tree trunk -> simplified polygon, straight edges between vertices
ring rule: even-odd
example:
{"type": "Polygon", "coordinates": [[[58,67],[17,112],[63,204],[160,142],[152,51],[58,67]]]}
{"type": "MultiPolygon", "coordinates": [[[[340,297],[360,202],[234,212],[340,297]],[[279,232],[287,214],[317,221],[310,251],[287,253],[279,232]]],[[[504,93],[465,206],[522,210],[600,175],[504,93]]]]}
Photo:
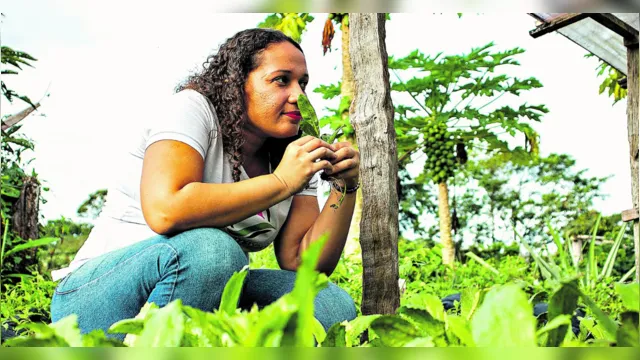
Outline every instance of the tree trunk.
{"type": "MultiPolygon", "coordinates": [[[[353,100],[355,91],[355,87],[351,62],[351,58],[349,52],[349,38],[350,34],[348,22],[344,16],[341,25],[342,50],[341,51],[343,74],[342,72],[341,93],[341,97],[348,97],[353,100]]],[[[359,246],[360,228],[360,223],[362,215],[362,189],[359,189],[356,194],[356,201],[353,215],[349,230],[345,247],[345,255],[349,256],[355,252],[359,246]]],[[[350,142],[357,148],[356,136],[349,136],[344,139],[350,142]]],[[[343,119],[349,116],[348,109],[341,114],[343,119]]]]}
{"type": "MultiPolygon", "coordinates": [[[[349,51],[349,47],[350,43],[349,38],[350,34],[349,25],[345,23],[347,18],[343,18],[341,26],[342,51],[341,55],[342,59],[342,64],[343,72],[342,76],[341,93],[342,96],[347,96],[353,100],[355,93],[355,88],[353,72],[351,62],[351,57],[349,51]]],[[[348,112],[346,115],[348,116],[348,112]]]]}
{"type": "MultiPolygon", "coordinates": [[[[639,113],[639,66],[638,64],[639,60],[638,53],[639,49],[637,41],[627,44],[627,65],[628,69],[627,74],[627,114],[628,138],[630,149],[630,158],[632,193],[632,203],[634,208],[640,210],[640,195],[639,176],[640,171],[639,158],[640,154],[639,145],[639,130],[640,126],[639,113]]],[[[632,221],[633,227],[635,254],[636,282],[640,282],[640,220],[636,219],[632,221]]]]}
{"type": "MultiPolygon", "coordinates": [[[[39,208],[40,186],[37,179],[33,177],[26,177],[23,183],[20,195],[16,202],[12,206],[12,213],[10,226],[10,230],[16,235],[25,240],[39,239],[39,208]]],[[[29,274],[28,268],[37,263],[37,247],[20,251],[20,256],[22,260],[15,268],[11,269],[12,272],[22,274],[29,274]]]]}
{"type": "Polygon", "coordinates": [[[369,14],[349,13],[349,19],[351,28],[349,49],[355,83],[355,97],[350,109],[350,118],[358,138],[361,155],[361,180],[363,192],[363,211],[360,226],[360,243],[362,248],[363,266],[363,291],[362,314],[394,314],[399,306],[398,267],[398,201],[396,189],[396,182],[398,170],[396,140],[394,125],[394,111],[390,95],[390,87],[388,71],[388,58],[385,42],[385,14],[369,14]]]}
{"type": "Polygon", "coordinates": [[[39,238],[38,224],[39,206],[40,186],[36,178],[32,177],[27,177],[24,181],[21,193],[16,203],[13,204],[12,210],[13,214],[11,227],[14,233],[15,233],[23,239],[27,240],[39,238]]]}
{"type": "Polygon", "coordinates": [[[439,191],[439,204],[438,208],[439,210],[440,232],[441,241],[443,246],[442,253],[443,263],[447,265],[453,265],[455,258],[455,250],[451,235],[451,219],[448,196],[448,188],[446,182],[443,182],[438,185],[439,191]]]}

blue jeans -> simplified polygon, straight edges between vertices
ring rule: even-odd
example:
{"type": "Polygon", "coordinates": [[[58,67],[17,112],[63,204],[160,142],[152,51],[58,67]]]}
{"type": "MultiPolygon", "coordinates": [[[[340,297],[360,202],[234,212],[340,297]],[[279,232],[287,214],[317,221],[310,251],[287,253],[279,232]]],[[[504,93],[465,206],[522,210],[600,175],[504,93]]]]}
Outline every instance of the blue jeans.
{"type": "MultiPolygon", "coordinates": [[[[219,307],[223,288],[233,273],[239,271],[248,263],[248,259],[234,239],[221,230],[212,228],[201,228],[183,232],[172,237],[156,236],[90,260],[61,280],[56,289],[51,304],[51,319],[55,322],[71,314],[77,314],[80,331],[84,334],[96,329],[107,330],[112,324],[120,320],[135,317],[146,302],[153,302],[162,307],[176,299],[181,299],[183,304],[206,311],[212,311],[219,307]]],[[[245,280],[239,306],[247,310],[255,303],[261,308],[273,302],[293,289],[296,273],[284,270],[251,269],[245,280]]],[[[326,330],[335,323],[354,319],[356,315],[355,305],[348,293],[330,282],[328,287],[320,291],[315,300],[315,316],[326,330]]],[[[111,334],[109,336],[124,340],[124,334],[111,334]]]]}

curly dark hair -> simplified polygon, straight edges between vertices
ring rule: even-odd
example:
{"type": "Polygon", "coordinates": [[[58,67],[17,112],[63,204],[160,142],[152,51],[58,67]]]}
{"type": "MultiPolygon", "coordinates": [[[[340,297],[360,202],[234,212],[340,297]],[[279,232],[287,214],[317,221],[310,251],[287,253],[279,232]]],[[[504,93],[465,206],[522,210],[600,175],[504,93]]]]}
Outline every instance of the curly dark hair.
{"type": "MultiPolygon", "coordinates": [[[[239,181],[243,159],[241,148],[245,141],[242,130],[247,120],[244,87],[249,74],[260,65],[261,54],[269,45],[284,42],[289,42],[303,52],[299,44],[278,30],[256,28],[241,31],[225,41],[219,48],[217,53],[210,55],[203,64],[203,70],[190,76],[180,85],[176,88],[176,92],[188,89],[195,90],[210,100],[214,107],[219,120],[224,152],[230,155],[230,160],[232,167],[232,175],[235,182],[239,181]]],[[[300,133],[294,137],[283,139],[268,138],[261,149],[269,152],[270,162],[274,170],[280,161],[287,145],[292,141],[300,137],[300,133]]]]}

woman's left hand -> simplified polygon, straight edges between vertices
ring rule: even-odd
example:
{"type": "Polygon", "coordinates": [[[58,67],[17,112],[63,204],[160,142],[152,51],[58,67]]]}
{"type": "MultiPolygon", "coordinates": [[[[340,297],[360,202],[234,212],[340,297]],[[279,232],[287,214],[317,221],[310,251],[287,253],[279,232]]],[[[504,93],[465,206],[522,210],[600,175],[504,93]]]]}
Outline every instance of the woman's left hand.
{"type": "Polygon", "coordinates": [[[331,145],[336,156],[336,159],[331,162],[333,166],[333,172],[326,174],[332,177],[345,180],[345,185],[349,188],[356,186],[359,181],[359,175],[360,155],[358,150],[356,150],[350,142],[339,142],[331,145]]]}

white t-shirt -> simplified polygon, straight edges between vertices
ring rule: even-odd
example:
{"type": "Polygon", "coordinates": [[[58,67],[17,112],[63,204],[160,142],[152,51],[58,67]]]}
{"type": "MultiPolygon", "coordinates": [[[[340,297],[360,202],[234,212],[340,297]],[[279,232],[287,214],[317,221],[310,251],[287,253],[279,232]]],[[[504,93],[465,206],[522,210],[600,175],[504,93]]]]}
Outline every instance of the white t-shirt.
{"type": "MultiPolygon", "coordinates": [[[[118,169],[119,177],[114,186],[109,188],[104,207],[88,238],[76,255],[69,267],[52,271],[53,281],[59,280],[88,260],[101,255],[158,235],[149,228],[142,214],[140,196],[140,183],[144,153],[147,147],[160,140],[175,140],[185,143],[198,151],[204,160],[204,171],[202,183],[233,183],[231,164],[228,155],[223,152],[222,138],[218,131],[219,125],[215,110],[207,98],[192,90],[185,90],[173,95],[160,112],[162,115],[155,119],[146,127],[136,143],[126,153],[118,169]]],[[[290,197],[268,209],[237,223],[222,229],[234,238],[245,252],[252,252],[262,250],[272,243],[287,217],[293,197],[290,197]]],[[[317,196],[317,173],[298,195],[317,196]]],[[[242,167],[240,180],[245,180],[249,178],[242,167]]]]}

